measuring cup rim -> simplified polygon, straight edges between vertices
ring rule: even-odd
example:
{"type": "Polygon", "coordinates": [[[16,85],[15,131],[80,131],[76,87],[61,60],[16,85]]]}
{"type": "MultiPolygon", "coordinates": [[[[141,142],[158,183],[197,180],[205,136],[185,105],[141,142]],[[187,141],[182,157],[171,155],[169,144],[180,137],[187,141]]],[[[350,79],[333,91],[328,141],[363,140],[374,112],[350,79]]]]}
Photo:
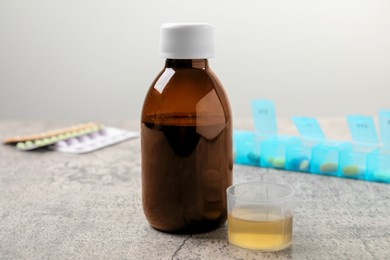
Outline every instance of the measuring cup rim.
{"type": "Polygon", "coordinates": [[[287,201],[292,199],[295,193],[293,189],[286,185],[278,183],[270,182],[250,181],[246,182],[243,182],[232,185],[226,189],[227,194],[229,197],[229,195],[233,197],[235,201],[248,202],[258,204],[270,204],[287,201]],[[272,199],[265,200],[261,200],[255,199],[257,200],[249,199],[242,199],[236,196],[232,191],[236,186],[245,185],[247,184],[270,185],[271,185],[280,187],[288,190],[287,195],[272,199]]]}

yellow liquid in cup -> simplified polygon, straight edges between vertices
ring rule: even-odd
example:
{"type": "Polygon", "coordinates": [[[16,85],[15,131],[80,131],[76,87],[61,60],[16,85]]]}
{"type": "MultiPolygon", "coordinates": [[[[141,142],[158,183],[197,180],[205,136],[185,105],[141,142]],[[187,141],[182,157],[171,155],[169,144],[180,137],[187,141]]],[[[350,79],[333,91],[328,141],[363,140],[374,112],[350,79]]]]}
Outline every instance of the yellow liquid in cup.
{"type": "Polygon", "coordinates": [[[292,233],[293,219],[291,214],[287,214],[284,218],[281,214],[276,215],[272,210],[268,210],[264,207],[260,208],[251,206],[253,207],[242,207],[233,209],[231,213],[228,216],[228,236],[229,242],[237,246],[250,249],[258,249],[268,251],[280,250],[290,245],[292,238],[292,233]]]}

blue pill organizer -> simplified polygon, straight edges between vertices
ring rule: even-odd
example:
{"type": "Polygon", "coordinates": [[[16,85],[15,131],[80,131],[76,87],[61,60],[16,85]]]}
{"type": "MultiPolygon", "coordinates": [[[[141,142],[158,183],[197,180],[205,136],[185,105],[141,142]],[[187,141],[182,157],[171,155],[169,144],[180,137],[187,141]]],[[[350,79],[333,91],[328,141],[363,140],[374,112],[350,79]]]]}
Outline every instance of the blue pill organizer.
{"type": "Polygon", "coordinates": [[[320,126],[315,118],[305,117],[293,117],[292,120],[299,132],[299,136],[289,136],[277,134],[277,129],[275,111],[272,101],[266,100],[253,100],[252,105],[254,119],[255,131],[241,130],[234,130],[233,136],[234,158],[235,163],[260,167],[271,168],[322,175],[379,182],[390,183],[390,110],[379,111],[379,119],[382,144],[378,142],[375,124],[372,117],[361,115],[347,115],[347,121],[353,141],[337,141],[327,140],[320,126]]]}

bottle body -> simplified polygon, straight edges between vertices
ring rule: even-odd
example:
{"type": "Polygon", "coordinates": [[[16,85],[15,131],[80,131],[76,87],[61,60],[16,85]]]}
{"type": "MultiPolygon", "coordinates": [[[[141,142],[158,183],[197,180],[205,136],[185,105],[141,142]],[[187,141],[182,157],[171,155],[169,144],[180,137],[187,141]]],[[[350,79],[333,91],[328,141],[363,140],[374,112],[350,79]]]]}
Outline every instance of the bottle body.
{"type": "Polygon", "coordinates": [[[201,232],[210,230],[225,222],[227,217],[226,202],[226,188],[232,184],[232,123],[230,107],[227,97],[219,81],[208,67],[207,59],[193,60],[168,60],[165,67],[153,83],[146,96],[141,118],[142,180],[142,194],[144,213],[151,226],[159,230],[167,232],[201,232]]]}

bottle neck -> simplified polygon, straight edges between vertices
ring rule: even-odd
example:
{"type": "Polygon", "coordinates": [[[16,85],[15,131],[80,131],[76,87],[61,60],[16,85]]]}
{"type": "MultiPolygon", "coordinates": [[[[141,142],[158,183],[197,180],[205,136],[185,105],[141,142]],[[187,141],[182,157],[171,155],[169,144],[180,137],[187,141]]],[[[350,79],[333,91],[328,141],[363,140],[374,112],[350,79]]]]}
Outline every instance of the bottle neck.
{"type": "Polygon", "coordinates": [[[167,59],[165,65],[166,68],[186,69],[201,69],[205,70],[208,69],[208,60],[206,59],[167,59]]]}

